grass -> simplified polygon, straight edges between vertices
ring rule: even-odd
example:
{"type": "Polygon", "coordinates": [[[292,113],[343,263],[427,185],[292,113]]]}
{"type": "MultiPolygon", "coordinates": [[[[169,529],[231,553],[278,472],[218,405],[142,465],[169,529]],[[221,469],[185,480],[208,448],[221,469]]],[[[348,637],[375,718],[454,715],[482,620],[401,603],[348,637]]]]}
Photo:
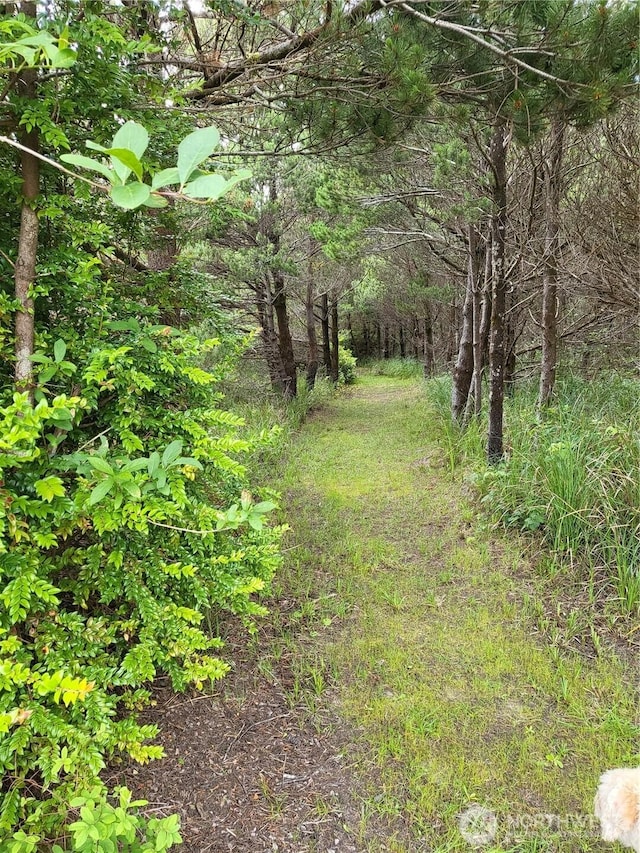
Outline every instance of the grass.
{"type": "Polygon", "coordinates": [[[545,619],[556,625],[545,598],[546,577],[528,564],[517,542],[492,533],[463,498],[461,483],[449,475],[447,456],[437,445],[438,431],[422,385],[367,373],[354,389],[332,400],[303,427],[288,455],[288,464],[273,475],[283,493],[293,538],[279,582],[282,594],[298,598],[296,631],[285,628],[297,659],[298,687],[308,698],[308,713],[315,713],[330,686],[341,716],[349,720],[358,740],[350,759],[360,780],[360,823],[351,827],[357,842],[370,851],[468,851],[470,846],[460,833],[459,816],[475,803],[489,809],[498,819],[493,853],[542,850],[593,851],[600,849],[589,817],[597,778],[605,768],[638,760],[634,675],[596,630],[598,645],[581,646],[574,641],[594,626],[577,605],[553,632],[541,630],[545,619]],[[371,835],[380,818],[389,824],[386,839],[371,835]],[[558,815],[555,829],[543,823],[544,815],[558,815]]]}
{"type": "Polygon", "coordinates": [[[539,533],[554,558],[548,564],[554,571],[563,564],[578,565],[594,587],[603,578],[616,595],[617,607],[631,614],[640,614],[640,384],[634,380],[610,376],[606,381],[585,383],[571,377],[558,385],[557,402],[540,421],[535,414],[535,388],[524,386],[507,402],[505,415],[508,449],[504,465],[488,468],[484,463],[485,424],[482,420],[463,431],[451,421],[449,410],[450,380],[434,379],[427,388],[440,442],[446,452],[448,469],[452,471],[461,463],[474,466],[478,472],[477,481],[483,493],[486,507],[506,526],[539,533]]]}
{"type": "Polygon", "coordinates": [[[414,379],[421,378],[424,374],[424,366],[422,362],[415,358],[411,357],[405,358],[397,358],[383,359],[367,362],[365,370],[379,376],[384,376],[397,379],[414,379]]]}

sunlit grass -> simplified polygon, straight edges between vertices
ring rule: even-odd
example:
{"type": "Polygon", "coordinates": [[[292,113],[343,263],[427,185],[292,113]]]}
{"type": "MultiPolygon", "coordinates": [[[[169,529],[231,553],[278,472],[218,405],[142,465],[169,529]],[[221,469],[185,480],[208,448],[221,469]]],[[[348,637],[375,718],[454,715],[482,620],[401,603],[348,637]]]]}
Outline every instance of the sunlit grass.
{"type": "Polygon", "coordinates": [[[287,468],[278,475],[292,530],[291,551],[278,583],[286,593],[314,603],[311,608],[300,607],[302,629],[296,703],[306,694],[309,711],[316,709],[330,685],[341,713],[354,726],[354,753],[348,757],[360,777],[361,821],[350,829],[367,850],[462,852],[470,848],[460,835],[457,816],[472,803],[480,803],[497,813],[500,833],[494,851],[574,850],[593,851],[600,848],[589,826],[574,828],[570,837],[532,830],[515,845],[507,838],[510,818],[542,814],[589,816],[598,775],[608,767],[637,760],[634,676],[607,646],[590,655],[571,645],[587,628],[578,609],[556,636],[539,628],[545,618],[544,577],[527,565],[516,542],[495,538],[467,504],[434,439],[437,432],[422,382],[407,383],[367,374],[353,391],[338,396],[304,426],[290,452],[287,468]],[[370,833],[373,820],[388,820],[389,838],[376,841],[370,833]]]}

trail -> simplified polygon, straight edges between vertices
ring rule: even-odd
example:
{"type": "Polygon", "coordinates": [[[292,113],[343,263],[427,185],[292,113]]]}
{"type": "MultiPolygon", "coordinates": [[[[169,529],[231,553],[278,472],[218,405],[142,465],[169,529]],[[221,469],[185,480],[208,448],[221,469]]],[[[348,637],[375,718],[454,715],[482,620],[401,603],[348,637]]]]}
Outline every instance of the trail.
{"type": "Polygon", "coordinates": [[[146,770],[140,788],[166,809],[182,811],[187,851],[278,851],[284,853],[469,852],[471,842],[486,840],[494,851],[601,851],[590,810],[598,773],[633,753],[635,700],[632,676],[611,650],[593,654],[586,640],[590,628],[577,602],[557,602],[565,611],[554,635],[540,579],[515,544],[489,531],[468,498],[468,486],[447,474],[430,425],[421,384],[370,377],[334,399],[304,425],[272,483],[282,491],[286,519],[291,527],[285,566],[276,583],[270,613],[250,653],[233,648],[237,669],[213,698],[169,701],[159,718],[170,757],[146,770]]]}

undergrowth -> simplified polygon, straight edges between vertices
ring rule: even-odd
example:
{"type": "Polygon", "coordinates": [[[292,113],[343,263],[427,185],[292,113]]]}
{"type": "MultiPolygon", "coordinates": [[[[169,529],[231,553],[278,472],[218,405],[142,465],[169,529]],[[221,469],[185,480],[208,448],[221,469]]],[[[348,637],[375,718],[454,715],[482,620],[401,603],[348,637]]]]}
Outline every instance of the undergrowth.
{"type": "Polygon", "coordinates": [[[640,408],[637,381],[620,377],[609,377],[606,382],[585,382],[573,376],[557,384],[557,401],[540,419],[535,412],[535,388],[524,386],[505,404],[506,459],[500,466],[487,466],[484,460],[486,427],[484,418],[472,422],[465,431],[451,420],[449,405],[451,385],[448,379],[438,378],[429,382],[427,394],[432,412],[436,415],[436,429],[450,470],[461,464],[472,464],[484,506],[505,526],[540,535],[554,556],[553,567],[568,562],[579,567],[589,579],[605,574],[624,612],[633,613],[640,611],[640,408]]]}
{"type": "Polygon", "coordinates": [[[410,357],[408,358],[400,358],[382,359],[369,362],[366,366],[369,371],[376,375],[399,379],[412,379],[422,377],[424,373],[423,363],[414,358],[410,357]]]}

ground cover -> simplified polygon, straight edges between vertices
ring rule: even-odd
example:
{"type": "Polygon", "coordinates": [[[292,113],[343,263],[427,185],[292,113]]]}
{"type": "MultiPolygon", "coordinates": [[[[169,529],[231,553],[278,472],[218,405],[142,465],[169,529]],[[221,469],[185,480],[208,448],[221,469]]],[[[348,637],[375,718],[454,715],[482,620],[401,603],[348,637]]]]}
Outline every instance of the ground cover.
{"type": "Polygon", "coordinates": [[[371,851],[462,853],[483,840],[491,851],[602,851],[590,813],[597,778],[604,768],[634,761],[637,716],[633,648],[626,651],[585,614],[582,602],[570,592],[550,597],[548,581],[523,552],[523,543],[497,535],[482,519],[460,476],[452,478],[442,451],[434,442],[422,383],[369,375],[310,417],[270,480],[283,494],[283,513],[291,528],[285,566],[275,585],[270,615],[241,656],[235,647],[236,669],[212,698],[166,699],[163,729],[168,758],[140,771],[132,782],[158,808],[182,810],[186,850],[371,851]],[[585,641],[596,630],[597,643],[585,641]]]}

